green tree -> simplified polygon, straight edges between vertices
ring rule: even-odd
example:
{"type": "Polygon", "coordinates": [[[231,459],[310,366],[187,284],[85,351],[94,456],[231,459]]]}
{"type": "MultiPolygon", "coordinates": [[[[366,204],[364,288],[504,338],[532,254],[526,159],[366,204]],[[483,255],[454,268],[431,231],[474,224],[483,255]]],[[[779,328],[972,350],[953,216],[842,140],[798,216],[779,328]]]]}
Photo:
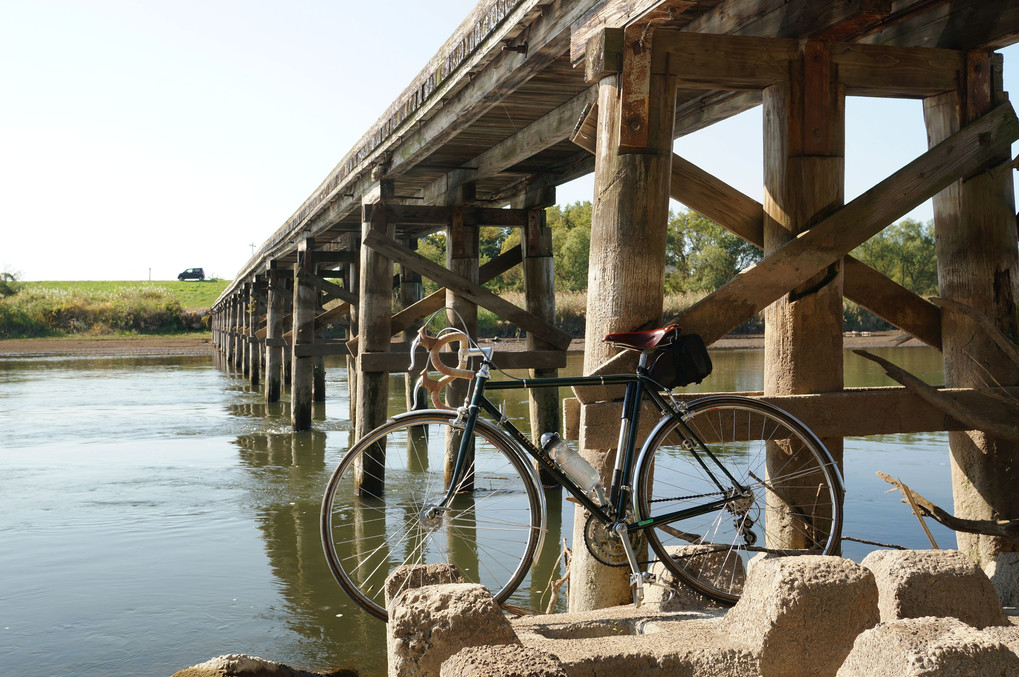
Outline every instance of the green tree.
{"type": "Polygon", "coordinates": [[[933,221],[922,223],[913,219],[906,219],[887,228],[861,245],[852,252],[853,256],[877,270],[901,285],[919,295],[936,295],[938,291],[937,266],[933,221]]]}
{"type": "Polygon", "coordinates": [[[0,298],[13,295],[19,291],[20,287],[17,274],[7,271],[0,272],[0,298]]]}
{"type": "Polygon", "coordinates": [[[670,214],[668,227],[666,261],[666,290],[671,292],[694,291],[711,291],[723,285],[745,268],[761,260],[762,252],[758,248],[696,212],[683,211],[670,214]]]}
{"type": "Polygon", "coordinates": [[[546,212],[547,222],[552,231],[553,239],[554,265],[557,291],[579,291],[587,289],[592,215],[592,202],[578,202],[566,205],[550,207],[546,212]]]}

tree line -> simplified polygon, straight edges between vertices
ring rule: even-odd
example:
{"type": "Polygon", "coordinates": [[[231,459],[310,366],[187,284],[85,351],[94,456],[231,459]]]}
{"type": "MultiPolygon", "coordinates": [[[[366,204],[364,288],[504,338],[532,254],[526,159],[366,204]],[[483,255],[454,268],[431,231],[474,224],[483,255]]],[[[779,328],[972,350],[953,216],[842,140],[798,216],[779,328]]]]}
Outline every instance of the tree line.
{"type": "MultiPolygon", "coordinates": [[[[665,294],[710,293],[734,277],[737,273],[761,260],[763,256],[761,250],[695,211],[670,211],[667,239],[665,294]]],[[[924,296],[937,294],[937,269],[933,223],[907,219],[888,227],[852,252],[853,256],[915,293],[924,296]]],[[[546,211],[547,224],[552,231],[556,290],[567,292],[586,291],[590,245],[592,202],[586,201],[550,207],[546,211]]],[[[480,231],[480,251],[482,264],[520,243],[519,229],[486,227],[480,231]]],[[[445,263],[445,233],[433,233],[419,243],[419,253],[439,263],[445,263]]],[[[522,274],[518,266],[487,285],[495,292],[523,292],[522,274]]],[[[426,286],[433,290],[438,286],[426,280],[426,286]]]]}

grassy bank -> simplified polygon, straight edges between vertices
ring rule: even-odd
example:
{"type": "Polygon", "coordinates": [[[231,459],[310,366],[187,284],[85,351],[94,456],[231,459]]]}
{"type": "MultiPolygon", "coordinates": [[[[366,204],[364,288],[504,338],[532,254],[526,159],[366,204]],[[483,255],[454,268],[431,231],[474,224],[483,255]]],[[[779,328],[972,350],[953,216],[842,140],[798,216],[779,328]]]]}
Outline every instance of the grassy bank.
{"type": "Polygon", "coordinates": [[[0,298],[0,338],[73,335],[95,335],[170,334],[208,330],[207,310],[227,285],[228,281],[187,282],[171,281],[114,282],[110,281],[84,281],[80,282],[19,282],[15,293],[0,298]]]}
{"type": "MultiPolygon", "coordinates": [[[[204,315],[230,282],[217,280],[202,282],[20,282],[16,293],[0,297],[0,338],[15,338],[76,335],[173,334],[208,330],[208,318],[204,315]]],[[[587,296],[586,292],[563,292],[556,295],[556,325],[576,338],[584,337],[587,296]]],[[[478,320],[479,334],[484,337],[507,337],[522,336],[520,329],[483,308],[479,308],[478,320]]],[[[847,301],[845,315],[845,330],[880,331],[890,326],[847,301]]],[[[686,293],[666,296],[663,317],[668,321],[704,297],[703,293],[686,293]]],[[[733,333],[762,333],[764,320],[758,314],[733,333]]],[[[502,297],[520,307],[526,307],[523,292],[508,292],[502,297]]]]}

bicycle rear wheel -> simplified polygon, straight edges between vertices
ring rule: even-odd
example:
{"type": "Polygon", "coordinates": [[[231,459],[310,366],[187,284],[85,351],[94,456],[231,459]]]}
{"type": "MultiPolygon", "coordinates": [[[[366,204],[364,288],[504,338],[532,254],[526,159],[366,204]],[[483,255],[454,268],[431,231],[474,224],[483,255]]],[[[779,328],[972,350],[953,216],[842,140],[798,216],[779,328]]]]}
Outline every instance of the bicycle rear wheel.
{"type": "Polygon", "coordinates": [[[658,429],[640,457],[637,473],[637,506],[642,520],[690,508],[729,496],[731,500],[707,513],[647,529],[649,542],[665,569],[686,584],[712,598],[731,605],[741,596],[749,559],[760,553],[776,556],[836,553],[841,533],[843,488],[840,472],[821,442],[797,419],[770,404],[738,396],[710,396],[691,402],[682,420],[711,453],[688,441],[682,426],[673,419],[658,429]],[[733,478],[748,491],[737,497],[733,478]]]}
{"type": "MultiPolygon", "coordinates": [[[[522,460],[510,442],[487,422],[479,420],[473,438],[474,464],[461,480],[454,501],[443,509],[437,507],[445,495],[444,458],[449,440],[460,440],[461,431],[453,424],[456,412],[424,411],[398,417],[365,436],[349,450],[330,478],[322,505],[321,534],[326,557],[333,575],[348,595],[374,616],[386,621],[386,578],[404,564],[449,563],[455,565],[468,581],[484,584],[501,604],[524,579],[537,550],[544,530],[544,502],[532,469],[522,460]]],[[[389,591],[394,598],[400,589],[389,591]]]]}

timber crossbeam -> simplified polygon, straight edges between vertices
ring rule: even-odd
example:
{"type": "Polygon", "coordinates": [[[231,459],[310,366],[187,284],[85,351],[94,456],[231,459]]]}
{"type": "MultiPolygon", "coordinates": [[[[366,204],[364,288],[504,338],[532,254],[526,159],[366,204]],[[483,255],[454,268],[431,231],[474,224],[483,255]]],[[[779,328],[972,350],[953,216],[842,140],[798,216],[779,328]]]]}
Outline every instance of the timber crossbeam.
{"type": "MultiPolygon", "coordinates": [[[[801,420],[809,421],[811,430],[821,438],[835,438],[891,434],[967,430],[968,426],[947,415],[940,409],[926,402],[918,395],[903,387],[851,388],[840,392],[768,397],[759,392],[739,393],[776,405],[801,420]]],[[[620,401],[583,404],[575,398],[563,400],[563,416],[565,435],[568,439],[579,440],[583,448],[600,449],[614,448],[618,443],[618,428],[622,407],[620,401]]],[[[1019,399],[1019,386],[991,391],[969,388],[940,388],[939,393],[965,407],[978,407],[989,398],[1004,395],[1019,399]]],[[[660,418],[660,414],[648,405],[642,413],[638,439],[645,439],[660,418]]],[[[708,393],[681,393],[675,396],[678,401],[687,401],[703,397],[708,393]]]]}

